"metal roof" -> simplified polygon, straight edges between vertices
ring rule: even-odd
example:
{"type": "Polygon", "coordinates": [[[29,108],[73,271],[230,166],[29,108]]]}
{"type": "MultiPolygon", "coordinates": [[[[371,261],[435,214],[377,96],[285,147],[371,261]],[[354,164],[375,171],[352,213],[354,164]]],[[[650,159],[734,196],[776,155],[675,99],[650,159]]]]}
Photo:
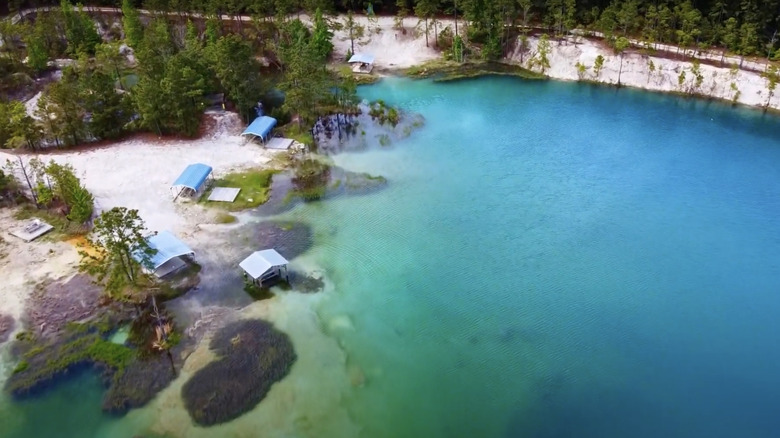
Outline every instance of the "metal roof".
{"type": "Polygon", "coordinates": [[[241,135],[253,135],[264,139],[266,136],[277,123],[277,119],[267,116],[260,116],[255,119],[243,132],[241,135]]]}
{"type": "Polygon", "coordinates": [[[273,268],[286,265],[289,262],[274,249],[267,249],[260,251],[256,251],[240,263],[239,266],[249,275],[254,279],[258,279],[259,278],[273,268]]]}
{"type": "MultiPolygon", "coordinates": [[[[151,257],[151,263],[154,271],[170,260],[174,258],[186,255],[194,255],[194,251],[168,231],[163,231],[147,238],[146,240],[150,247],[157,250],[156,254],[151,257]]],[[[139,254],[134,254],[134,258],[140,262],[141,258],[139,254]]]]}
{"type": "Polygon", "coordinates": [[[356,53],[349,59],[348,63],[357,63],[357,62],[369,64],[373,64],[374,62],[374,56],[370,54],[356,53]]]}
{"type": "Polygon", "coordinates": [[[212,167],[200,163],[196,163],[188,166],[176,180],[173,184],[173,186],[181,186],[189,188],[195,191],[198,191],[212,170],[212,167]]]}

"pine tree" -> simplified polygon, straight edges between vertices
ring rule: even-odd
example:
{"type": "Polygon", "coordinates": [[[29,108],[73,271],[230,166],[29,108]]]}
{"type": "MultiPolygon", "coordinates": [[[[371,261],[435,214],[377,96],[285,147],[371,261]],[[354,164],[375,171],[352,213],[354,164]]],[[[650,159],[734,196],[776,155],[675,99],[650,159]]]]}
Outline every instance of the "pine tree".
{"type": "Polygon", "coordinates": [[[61,10],[64,20],[66,37],[68,42],[68,53],[75,55],[81,53],[94,54],[95,48],[102,40],[98,33],[94,23],[90,17],[83,11],[83,7],[80,4],[75,11],[73,5],[67,0],[61,0],[61,10]]]}
{"type": "Polygon", "coordinates": [[[122,12],[123,16],[122,20],[126,43],[134,49],[138,49],[143,40],[144,34],[143,26],[141,22],[139,12],[134,7],[131,0],[122,0],[122,12]]]}

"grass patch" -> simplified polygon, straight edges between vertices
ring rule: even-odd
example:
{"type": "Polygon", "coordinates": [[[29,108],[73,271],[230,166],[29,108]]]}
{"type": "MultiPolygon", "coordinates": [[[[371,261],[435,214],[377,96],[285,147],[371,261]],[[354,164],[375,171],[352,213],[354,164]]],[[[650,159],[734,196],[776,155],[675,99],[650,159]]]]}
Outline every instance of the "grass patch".
{"type": "Polygon", "coordinates": [[[304,128],[300,128],[297,123],[291,122],[279,128],[278,129],[282,136],[288,138],[292,139],[300,143],[310,146],[314,146],[314,140],[312,136],[310,131],[304,128]]]}
{"type": "Polygon", "coordinates": [[[237,222],[237,218],[231,214],[227,213],[219,213],[216,218],[215,220],[217,224],[229,224],[237,222]]]}
{"type": "MultiPolygon", "coordinates": [[[[208,201],[208,192],[201,198],[201,202],[208,206],[212,206],[224,209],[228,211],[239,211],[254,208],[266,202],[270,196],[270,188],[273,174],[278,170],[268,169],[261,170],[253,169],[245,171],[232,173],[226,175],[215,182],[214,187],[226,187],[239,188],[240,192],[233,203],[213,201],[208,201]]],[[[230,223],[236,220],[232,215],[227,214],[217,219],[227,221],[217,223],[230,223]]]]}
{"type": "Polygon", "coordinates": [[[84,226],[75,224],[62,215],[43,209],[38,209],[28,203],[20,207],[14,214],[15,219],[21,221],[26,221],[37,218],[55,227],[46,234],[40,237],[40,239],[48,238],[55,240],[66,240],[75,237],[85,235],[87,230],[84,226]]]}
{"type": "Polygon", "coordinates": [[[14,369],[12,373],[14,374],[19,373],[24,371],[29,368],[29,363],[25,360],[21,360],[14,369]]]}
{"type": "Polygon", "coordinates": [[[437,82],[444,82],[468,79],[486,76],[510,76],[519,77],[527,79],[545,79],[544,75],[531,71],[519,66],[494,62],[475,62],[459,63],[438,59],[416,66],[411,67],[403,72],[405,75],[413,78],[433,78],[437,82]]]}

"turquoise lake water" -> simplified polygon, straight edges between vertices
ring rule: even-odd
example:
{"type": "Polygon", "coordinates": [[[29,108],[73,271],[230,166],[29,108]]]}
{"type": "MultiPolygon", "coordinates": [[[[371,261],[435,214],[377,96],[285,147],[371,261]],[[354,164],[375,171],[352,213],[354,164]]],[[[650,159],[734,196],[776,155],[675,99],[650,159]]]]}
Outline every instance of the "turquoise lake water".
{"type": "MultiPolygon", "coordinates": [[[[343,404],[366,437],[584,437],[776,437],[780,426],[780,295],[780,120],[755,111],[641,92],[553,82],[528,82],[507,78],[487,78],[450,84],[394,79],[361,89],[360,94],[424,115],[425,126],[394,146],[335,156],[336,162],[350,170],[385,175],[389,188],[379,193],[300,206],[284,216],[312,223],[317,241],[311,255],[323,268],[336,289],[315,307],[324,327],[343,347],[349,366],[362,370],[366,385],[351,389],[343,404]],[[348,317],[354,330],[329,330],[328,321],[348,317]]],[[[95,431],[114,420],[100,416],[97,380],[82,376],[83,398],[75,384],[62,385],[46,397],[14,407],[14,436],[44,436],[41,431],[60,431],[57,436],[100,436],[95,431]],[[49,428],[19,419],[57,410],[55,418],[84,415],[82,424],[49,428]]]]}

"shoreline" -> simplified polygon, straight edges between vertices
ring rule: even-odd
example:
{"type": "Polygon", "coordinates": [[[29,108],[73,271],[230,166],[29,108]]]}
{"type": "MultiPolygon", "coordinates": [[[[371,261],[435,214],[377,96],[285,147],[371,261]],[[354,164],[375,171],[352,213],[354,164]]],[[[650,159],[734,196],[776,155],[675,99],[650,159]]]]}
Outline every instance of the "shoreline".
{"type": "MultiPolygon", "coordinates": [[[[204,252],[213,244],[219,242],[219,233],[209,231],[212,226],[211,214],[196,205],[176,205],[165,197],[169,181],[186,163],[204,158],[220,173],[251,166],[265,166],[272,159],[271,155],[237,139],[238,125],[227,120],[220,132],[194,140],[173,140],[149,141],[139,137],[112,143],[56,152],[45,157],[59,162],[72,163],[87,186],[96,196],[98,207],[108,208],[117,205],[140,209],[150,229],[171,229],[194,243],[193,247],[204,252]],[[141,182],[130,173],[131,169],[147,176],[141,182]],[[146,160],[147,156],[156,156],[155,161],[146,160]],[[125,163],[120,170],[116,163],[125,163]]],[[[660,61],[665,58],[649,57],[634,53],[626,54],[620,67],[616,55],[610,54],[600,75],[591,80],[578,77],[574,62],[589,62],[598,55],[608,54],[609,50],[592,41],[569,45],[553,42],[550,63],[545,79],[583,82],[614,87],[617,74],[622,86],[670,94],[682,93],[665,87],[674,86],[674,75],[693,66],[689,61],[666,60],[678,66],[667,70],[660,61]],[[643,76],[642,69],[649,59],[658,59],[666,74],[658,75],[657,88],[642,86],[641,81],[646,78],[646,85],[651,83],[653,75],[649,73],[643,76]]],[[[309,313],[321,298],[309,302],[298,296],[280,298],[274,303],[251,304],[236,312],[243,316],[261,316],[279,323],[286,332],[296,332],[298,340],[306,340],[307,365],[314,363],[314,352],[326,352],[333,369],[334,390],[328,404],[338,401],[339,391],[353,384],[345,373],[346,354],[322,326],[316,316],[309,313]],[[297,325],[291,315],[309,315],[304,325],[297,325]]],[[[371,37],[362,47],[370,50],[381,49],[387,40],[392,40],[393,49],[403,59],[392,64],[395,72],[421,65],[419,59],[432,56],[429,61],[441,60],[441,54],[425,46],[426,52],[414,52],[424,40],[424,34],[402,40],[393,31],[387,32],[381,23],[375,35],[383,35],[373,43],[371,37]]],[[[291,410],[297,397],[302,397],[307,382],[303,378],[314,378],[314,374],[302,372],[300,365],[294,378],[279,386],[273,396],[284,402],[280,407],[291,410]]],[[[153,415],[154,407],[172,407],[178,403],[181,378],[154,402],[142,410],[143,415],[153,415]]],[[[173,424],[169,419],[158,419],[154,427],[165,432],[192,431],[185,412],[179,408],[173,424]]],[[[7,270],[20,276],[12,291],[20,293],[17,305],[23,306],[25,296],[21,295],[32,280],[21,267],[28,260],[20,256],[17,264],[7,270]]],[[[207,347],[202,343],[186,371],[190,372],[209,361],[207,347]]],[[[46,268],[53,266],[72,271],[74,267],[72,260],[56,263],[42,251],[35,256],[45,261],[46,268]]],[[[286,416],[280,416],[276,406],[267,403],[257,410],[264,412],[265,420],[284,417],[284,421],[293,420],[286,416]]],[[[719,75],[730,69],[705,66],[719,70],[711,72],[712,93],[724,91],[717,87],[719,75]]],[[[759,85],[750,74],[762,79],[758,74],[740,70],[737,75],[744,73],[745,89],[759,85]]],[[[729,100],[715,95],[682,94],[683,96],[717,100],[729,100]]],[[[501,65],[522,66],[533,52],[523,53],[517,64],[506,62],[501,65]]],[[[338,51],[352,44],[342,36],[340,41],[333,39],[338,51]]],[[[70,257],[74,257],[75,248],[58,243],[70,257]]],[[[467,79],[500,73],[486,72],[454,79],[467,79]]],[[[378,67],[376,74],[396,76],[393,71],[378,67]]],[[[773,112],[780,104],[776,96],[770,102],[773,112]]],[[[348,413],[342,412],[338,421],[348,422],[348,413]]],[[[764,109],[758,104],[737,102],[741,105],[764,109]]],[[[4,376],[0,362],[0,384],[4,376]]],[[[252,418],[260,424],[266,424],[258,418],[252,418]]],[[[539,49],[537,38],[533,50],[539,49]]],[[[295,424],[285,424],[291,430],[295,424]]],[[[16,311],[20,316],[21,306],[16,311]]]]}
{"type": "MultiPolygon", "coordinates": [[[[539,33],[529,34],[526,49],[521,51],[519,37],[507,54],[496,63],[521,67],[555,80],[600,83],[606,85],[619,85],[654,92],[662,92],[707,99],[715,99],[765,110],[780,110],[780,90],[769,99],[766,80],[760,72],[766,64],[763,59],[751,57],[742,58],[716,50],[703,51],[658,43],[653,46],[658,50],[642,54],[641,41],[633,39],[621,60],[597,33],[575,30],[565,37],[550,39],[549,67],[541,73],[539,67],[529,66],[528,62],[538,51],[539,33]],[[604,64],[600,74],[594,74],[593,68],[597,55],[604,57],[604,64]],[[697,86],[693,60],[699,61],[700,82],[697,86]],[[736,64],[736,68],[716,66],[724,62],[736,64]],[[683,59],[673,59],[669,54],[682,52],[683,59]],[[578,72],[577,64],[586,66],[586,72],[578,72]],[[684,80],[680,83],[679,74],[685,72],[684,80]],[[651,60],[654,68],[648,67],[651,60]]],[[[355,15],[354,20],[365,28],[365,35],[354,40],[355,52],[364,51],[376,55],[375,76],[393,75],[413,67],[421,68],[433,61],[444,61],[444,53],[433,47],[434,43],[426,44],[425,32],[418,29],[419,20],[415,17],[404,17],[401,28],[396,28],[396,16],[377,16],[370,18],[364,15],[355,15]]],[[[352,51],[352,43],[346,29],[333,30],[333,51],[331,65],[343,66],[346,54],[352,51]]],[[[85,6],[86,12],[111,16],[121,15],[121,10],[116,8],[85,6]]],[[[52,6],[22,10],[6,18],[16,21],[32,13],[50,11],[52,6]]],[[[438,18],[438,31],[454,27],[455,20],[448,18],[438,18]]],[[[220,20],[250,22],[252,17],[244,15],[236,16],[220,15],[220,20]]],[[[312,19],[306,14],[296,14],[305,23],[310,23],[312,19]]],[[[200,13],[186,13],[187,17],[204,18],[200,13]]],[[[345,15],[327,16],[331,20],[343,20],[345,15]]],[[[465,34],[468,23],[458,20],[465,34]]],[[[151,15],[151,11],[139,10],[142,15],[151,15]]]]}

